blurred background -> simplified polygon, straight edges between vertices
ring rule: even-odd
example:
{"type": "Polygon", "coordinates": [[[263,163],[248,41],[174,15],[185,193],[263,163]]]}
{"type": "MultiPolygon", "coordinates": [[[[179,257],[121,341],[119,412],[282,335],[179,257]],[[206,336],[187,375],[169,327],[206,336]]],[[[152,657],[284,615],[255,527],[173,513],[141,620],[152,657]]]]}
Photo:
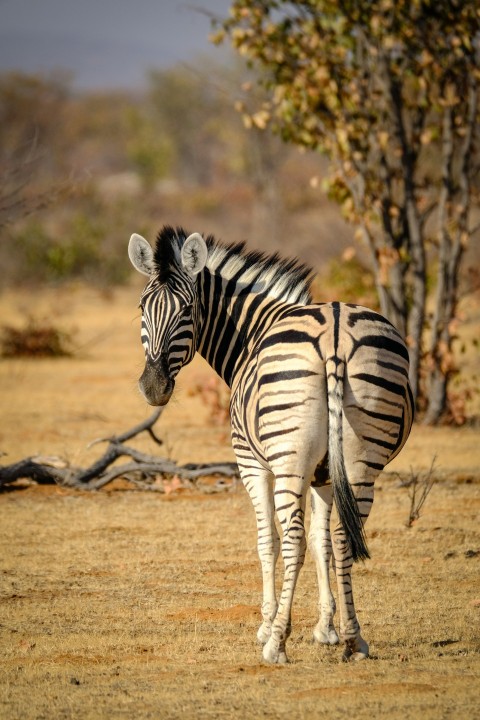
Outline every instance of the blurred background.
{"type": "Polygon", "coordinates": [[[21,282],[55,282],[74,277],[102,285],[124,283],[131,272],[125,260],[125,244],[131,232],[137,231],[152,239],[161,224],[183,225],[188,230],[214,234],[226,241],[248,240],[252,246],[297,255],[318,269],[350,244],[352,231],[341,218],[338,208],[320,189],[325,160],[317,153],[301,151],[258,129],[246,130],[234,105],[252,79],[243,62],[224,46],[217,48],[209,42],[212,17],[228,17],[229,0],[201,0],[197,5],[179,0],[142,0],[134,4],[125,0],[85,0],[82,4],[60,0],[3,0],[0,5],[0,151],[3,187],[0,208],[2,287],[21,282]]]}
{"type": "MultiPolygon", "coordinates": [[[[420,412],[429,407],[434,382],[439,400],[428,420],[463,424],[478,417],[478,332],[480,155],[478,151],[479,101],[472,102],[472,124],[462,124],[468,115],[462,66],[478,71],[480,46],[479,16],[471,2],[465,4],[466,22],[456,13],[442,9],[442,49],[434,60],[435,46],[426,53],[407,45],[416,25],[406,4],[403,26],[391,2],[364,4],[370,54],[386,52],[402,85],[402,111],[414,127],[418,117],[424,118],[408,152],[417,158],[415,201],[421,225],[421,252],[415,255],[405,198],[405,152],[400,148],[392,101],[387,92],[361,97],[362,72],[338,84],[317,51],[320,43],[336,72],[335,49],[359,37],[328,21],[325,14],[340,12],[332,5],[291,4],[286,11],[327,23],[303,46],[304,33],[283,37],[268,25],[289,3],[233,3],[228,0],[82,0],[0,0],[0,353],[5,357],[35,354],[35,343],[51,338],[57,355],[58,325],[75,316],[57,294],[73,285],[101,293],[110,306],[114,291],[117,308],[121,290],[141,285],[125,255],[129,236],[136,231],[152,241],[162,224],[178,225],[231,242],[246,240],[250,247],[300,258],[315,269],[314,298],[359,303],[383,311],[407,338],[414,365],[415,394],[420,412]],[[280,104],[278,91],[290,93],[292,103],[305,96],[307,110],[284,120],[283,135],[271,133],[272,105],[280,104]],[[465,165],[445,160],[444,117],[453,117],[457,156],[470,130],[476,141],[465,165]],[[325,104],[341,108],[327,144],[317,129],[330,110],[325,104]],[[275,58],[293,47],[290,83],[277,84],[283,61],[275,58]],[[393,23],[406,72],[398,71],[391,33],[383,21],[393,23]],[[212,35],[230,16],[229,41],[214,45],[212,35]],[[442,200],[442,167],[450,165],[449,198],[442,200]],[[462,211],[461,188],[470,181],[468,212],[462,211]],[[368,168],[350,183],[357,155],[368,168]],[[368,190],[357,208],[354,184],[368,190]],[[305,52],[302,72],[297,73],[297,53],[305,52]],[[447,74],[458,66],[455,88],[447,74]],[[415,280],[420,275],[423,283],[417,298],[415,280]],[[263,51],[272,59],[265,63],[257,62],[263,51]],[[254,25],[263,12],[266,20],[261,28],[254,25]],[[415,264],[423,252],[426,260],[420,269],[415,264]],[[42,294],[51,298],[40,312],[42,294]],[[270,98],[263,79],[271,77],[270,98]],[[442,267],[450,281],[443,283],[442,267]]],[[[84,297],[77,303],[75,323],[91,326],[84,297]]],[[[365,65],[376,83],[376,65],[365,65]]],[[[131,308],[131,293],[121,297],[131,308]]],[[[80,334],[80,344],[94,341],[80,334]]]]}

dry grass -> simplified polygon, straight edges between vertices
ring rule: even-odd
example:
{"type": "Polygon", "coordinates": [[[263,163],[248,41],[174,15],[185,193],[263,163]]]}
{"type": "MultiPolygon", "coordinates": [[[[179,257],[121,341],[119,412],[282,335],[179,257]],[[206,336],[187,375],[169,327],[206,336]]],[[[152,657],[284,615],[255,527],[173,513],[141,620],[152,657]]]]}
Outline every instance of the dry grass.
{"type": "MultiPolygon", "coordinates": [[[[340,648],[321,648],[310,643],[317,602],[313,564],[309,555],[297,591],[288,667],[263,666],[256,642],[261,586],[256,554],[253,510],[243,490],[221,495],[169,495],[115,490],[89,494],[35,486],[0,494],[1,529],[0,717],[10,720],[129,718],[346,718],[474,718],[478,712],[480,660],[479,516],[480,502],[478,430],[417,429],[392,469],[397,472],[429,469],[434,454],[437,480],[415,525],[407,529],[410,499],[393,474],[382,476],[367,530],[373,560],[355,569],[355,584],[359,617],[373,657],[360,664],[340,664],[340,648]]],[[[142,360],[135,309],[137,292],[134,288],[106,298],[74,288],[59,299],[47,293],[38,300],[69,315],[85,344],[96,337],[88,357],[50,361],[5,360],[0,363],[0,392],[4,405],[0,435],[0,449],[9,452],[8,462],[35,452],[68,455],[72,461],[86,456],[87,441],[126,428],[149,412],[134,389],[142,360]]],[[[176,402],[163,414],[159,430],[175,457],[184,462],[232,458],[226,431],[208,424],[209,409],[188,389],[207,369],[198,362],[184,373],[176,402]]],[[[18,295],[0,297],[0,312],[9,320],[22,310],[18,295]]]]}
{"type": "Polygon", "coordinates": [[[226,495],[168,500],[153,494],[120,492],[87,494],[37,488],[2,495],[2,545],[10,550],[1,563],[4,583],[2,606],[1,716],[6,718],[233,717],[343,716],[442,717],[474,717],[480,657],[478,642],[478,557],[466,558],[466,551],[480,547],[478,528],[478,486],[445,484],[432,495],[426,517],[411,531],[398,522],[398,506],[407,511],[408,498],[387,481],[382,486],[368,532],[374,560],[356,571],[359,616],[371,645],[372,659],[356,666],[339,664],[340,650],[314,647],[309,639],[316,616],[315,575],[310,559],[303,571],[296,599],[293,633],[290,644],[291,665],[280,669],[263,666],[254,638],[259,616],[260,583],[254,544],[253,514],[244,491],[226,495]],[[455,499],[455,513],[444,512],[455,499]]]}

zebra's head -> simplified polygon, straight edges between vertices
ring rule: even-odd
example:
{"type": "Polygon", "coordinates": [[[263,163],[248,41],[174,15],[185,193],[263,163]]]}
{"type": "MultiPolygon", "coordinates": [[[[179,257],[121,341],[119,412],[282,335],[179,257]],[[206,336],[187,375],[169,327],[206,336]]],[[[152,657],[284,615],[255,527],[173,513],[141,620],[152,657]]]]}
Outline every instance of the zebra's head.
{"type": "Polygon", "coordinates": [[[171,228],[164,228],[158,237],[155,251],[144,238],[136,234],[131,235],[128,250],[129,258],[137,271],[148,276],[149,280],[142,294],[140,305],[142,312],[141,337],[146,359],[145,368],[139,380],[139,387],[147,402],[155,406],[165,405],[172,395],[176,377],[181,367],[191,361],[197,349],[200,319],[200,306],[197,288],[197,276],[205,266],[208,253],[206,243],[200,234],[195,233],[185,237],[181,230],[175,231],[171,228]]]}

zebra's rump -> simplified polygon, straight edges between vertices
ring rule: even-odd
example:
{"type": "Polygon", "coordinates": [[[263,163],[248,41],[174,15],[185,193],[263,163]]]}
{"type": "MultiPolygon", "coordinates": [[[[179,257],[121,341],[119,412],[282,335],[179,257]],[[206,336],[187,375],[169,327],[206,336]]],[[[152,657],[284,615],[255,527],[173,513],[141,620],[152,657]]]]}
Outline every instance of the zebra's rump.
{"type": "Polygon", "coordinates": [[[408,353],[405,344],[393,326],[379,314],[358,306],[335,303],[287,307],[256,343],[255,350],[243,366],[240,380],[233,387],[232,420],[235,427],[242,428],[247,443],[262,463],[268,465],[288,462],[288,455],[309,454],[315,486],[328,481],[328,433],[333,431],[332,411],[343,415],[343,443],[348,442],[360,462],[384,467],[400,450],[408,436],[412,421],[412,399],[408,381],[408,353]],[[336,408],[336,399],[341,397],[341,404],[336,408]]]}

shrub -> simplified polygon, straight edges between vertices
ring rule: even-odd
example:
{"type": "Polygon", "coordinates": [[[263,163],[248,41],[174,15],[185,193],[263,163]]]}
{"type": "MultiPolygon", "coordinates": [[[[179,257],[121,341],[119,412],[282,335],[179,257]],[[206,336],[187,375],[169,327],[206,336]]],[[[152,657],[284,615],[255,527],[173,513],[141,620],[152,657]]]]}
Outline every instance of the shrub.
{"type": "Polygon", "coordinates": [[[6,325],[1,328],[0,346],[2,357],[6,358],[29,357],[33,358],[46,357],[68,357],[72,355],[72,340],[70,334],[53,326],[36,320],[30,316],[24,329],[6,325]]]}

